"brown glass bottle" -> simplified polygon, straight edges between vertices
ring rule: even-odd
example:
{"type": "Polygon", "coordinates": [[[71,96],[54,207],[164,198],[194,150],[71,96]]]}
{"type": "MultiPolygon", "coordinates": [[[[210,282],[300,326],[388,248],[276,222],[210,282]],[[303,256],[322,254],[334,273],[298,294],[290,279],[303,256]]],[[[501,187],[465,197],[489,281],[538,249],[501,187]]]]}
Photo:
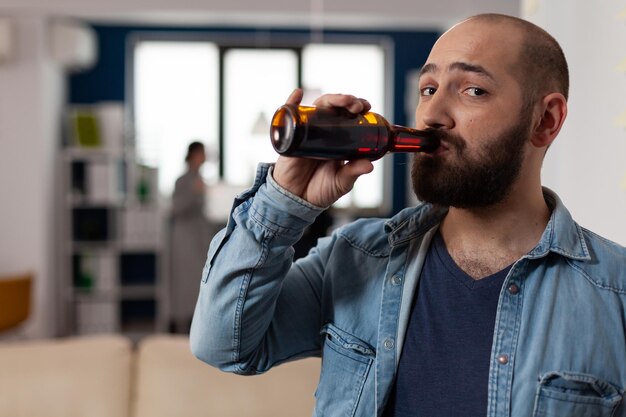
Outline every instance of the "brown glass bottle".
{"type": "Polygon", "coordinates": [[[344,109],[334,108],[320,108],[313,106],[282,105],[274,114],[271,124],[270,135],[273,147],[280,155],[324,159],[349,160],[363,158],[374,160],[381,158],[388,152],[432,152],[439,147],[439,140],[428,132],[391,124],[377,113],[353,114],[344,109]]]}

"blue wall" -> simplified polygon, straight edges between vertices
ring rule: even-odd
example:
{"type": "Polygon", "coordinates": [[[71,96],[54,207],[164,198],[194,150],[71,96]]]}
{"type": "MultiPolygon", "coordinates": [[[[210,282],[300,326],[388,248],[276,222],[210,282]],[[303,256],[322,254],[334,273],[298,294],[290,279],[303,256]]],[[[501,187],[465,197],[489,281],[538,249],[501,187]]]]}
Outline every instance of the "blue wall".
{"type": "MultiPolygon", "coordinates": [[[[126,97],[125,75],[127,54],[127,38],[135,32],[177,32],[219,34],[221,38],[230,34],[234,36],[246,35],[253,36],[259,33],[258,29],[250,28],[235,29],[231,28],[216,28],[188,27],[182,28],[142,26],[131,27],[92,25],[98,36],[99,58],[97,65],[88,71],[69,76],[69,101],[73,104],[87,104],[102,101],[125,101],[126,97]]],[[[422,66],[425,61],[432,46],[440,34],[436,32],[407,31],[325,31],[323,36],[342,35],[363,35],[388,39],[393,42],[393,60],[394,74],[393,81],[394,112],[392,121],[397,124],[407,124],[404,106],[406,76],[408,72],[422,66]]],[[[394,154],[393,189],[392,214],[404,208],[406,199],[406,168],[408,159],[406,154],[394,154]]],[[[264,42],[272,44],[272,39],[284,40],[286,36],[310,36],[310,32],[303,30],[262,30],[264,42]]]]}

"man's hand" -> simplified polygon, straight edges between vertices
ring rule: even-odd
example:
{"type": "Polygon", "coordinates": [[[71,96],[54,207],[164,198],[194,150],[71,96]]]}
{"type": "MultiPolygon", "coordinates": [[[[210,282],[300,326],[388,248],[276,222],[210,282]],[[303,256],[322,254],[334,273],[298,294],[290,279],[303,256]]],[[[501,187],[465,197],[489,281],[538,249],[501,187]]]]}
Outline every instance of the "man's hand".
{"type": "MultiPolygon", "coordinates": [[[[282,187],[312,204],[321,207],[328,207],[351,190],[357,178],[361,175],[371,172],[373,168],[371,161],[364,159],[349,161],[323,160],[280,156],[275,165],[273,173],[274,180],[282,187]]],[[[371,107],[368,101],[350,95],[334,94],[328,94],[318,98],[313,104],[319,107],[337,107],[344,108],[348,111],[355,114],[366,113],[371,107]]],[[[286,104],[299,105],[302,99],[303,93],[301,89],[296,89],[289,97],[286,104]]]]}

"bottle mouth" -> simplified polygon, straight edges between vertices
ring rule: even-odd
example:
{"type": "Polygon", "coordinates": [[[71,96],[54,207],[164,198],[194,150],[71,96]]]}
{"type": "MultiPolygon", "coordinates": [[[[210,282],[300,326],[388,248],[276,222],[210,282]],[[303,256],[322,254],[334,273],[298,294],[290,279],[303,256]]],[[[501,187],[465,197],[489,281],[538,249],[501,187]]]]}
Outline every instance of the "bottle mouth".
{"type": "Polygon", "coordinates": [[[296,121],[295,116],[291,108],[287,105],[282,105],[275,113],[271,121],[270,134],[271,141],[274,148],[279,154],[286,152],[290,148],[294,141],[296,121]]]}

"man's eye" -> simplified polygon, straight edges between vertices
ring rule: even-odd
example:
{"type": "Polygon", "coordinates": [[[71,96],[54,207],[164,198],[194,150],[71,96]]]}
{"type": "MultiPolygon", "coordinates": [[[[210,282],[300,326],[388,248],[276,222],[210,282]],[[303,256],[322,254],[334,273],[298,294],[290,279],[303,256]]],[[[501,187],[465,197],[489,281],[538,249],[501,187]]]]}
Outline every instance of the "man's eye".
{"type": "Polygon", "coordinates": [[[436,88],[432,87],[425,87],[420,90],[420,95],[423,96],[429,96],[433,95],[436,91],[436,88]]]}
{"type": "Polygon", "coordinates": [[[465,90],[465,91],[469,96],[476,97],[486,94],[486,91],[480,88],[475,87],[471,87],[465,90]]]}

